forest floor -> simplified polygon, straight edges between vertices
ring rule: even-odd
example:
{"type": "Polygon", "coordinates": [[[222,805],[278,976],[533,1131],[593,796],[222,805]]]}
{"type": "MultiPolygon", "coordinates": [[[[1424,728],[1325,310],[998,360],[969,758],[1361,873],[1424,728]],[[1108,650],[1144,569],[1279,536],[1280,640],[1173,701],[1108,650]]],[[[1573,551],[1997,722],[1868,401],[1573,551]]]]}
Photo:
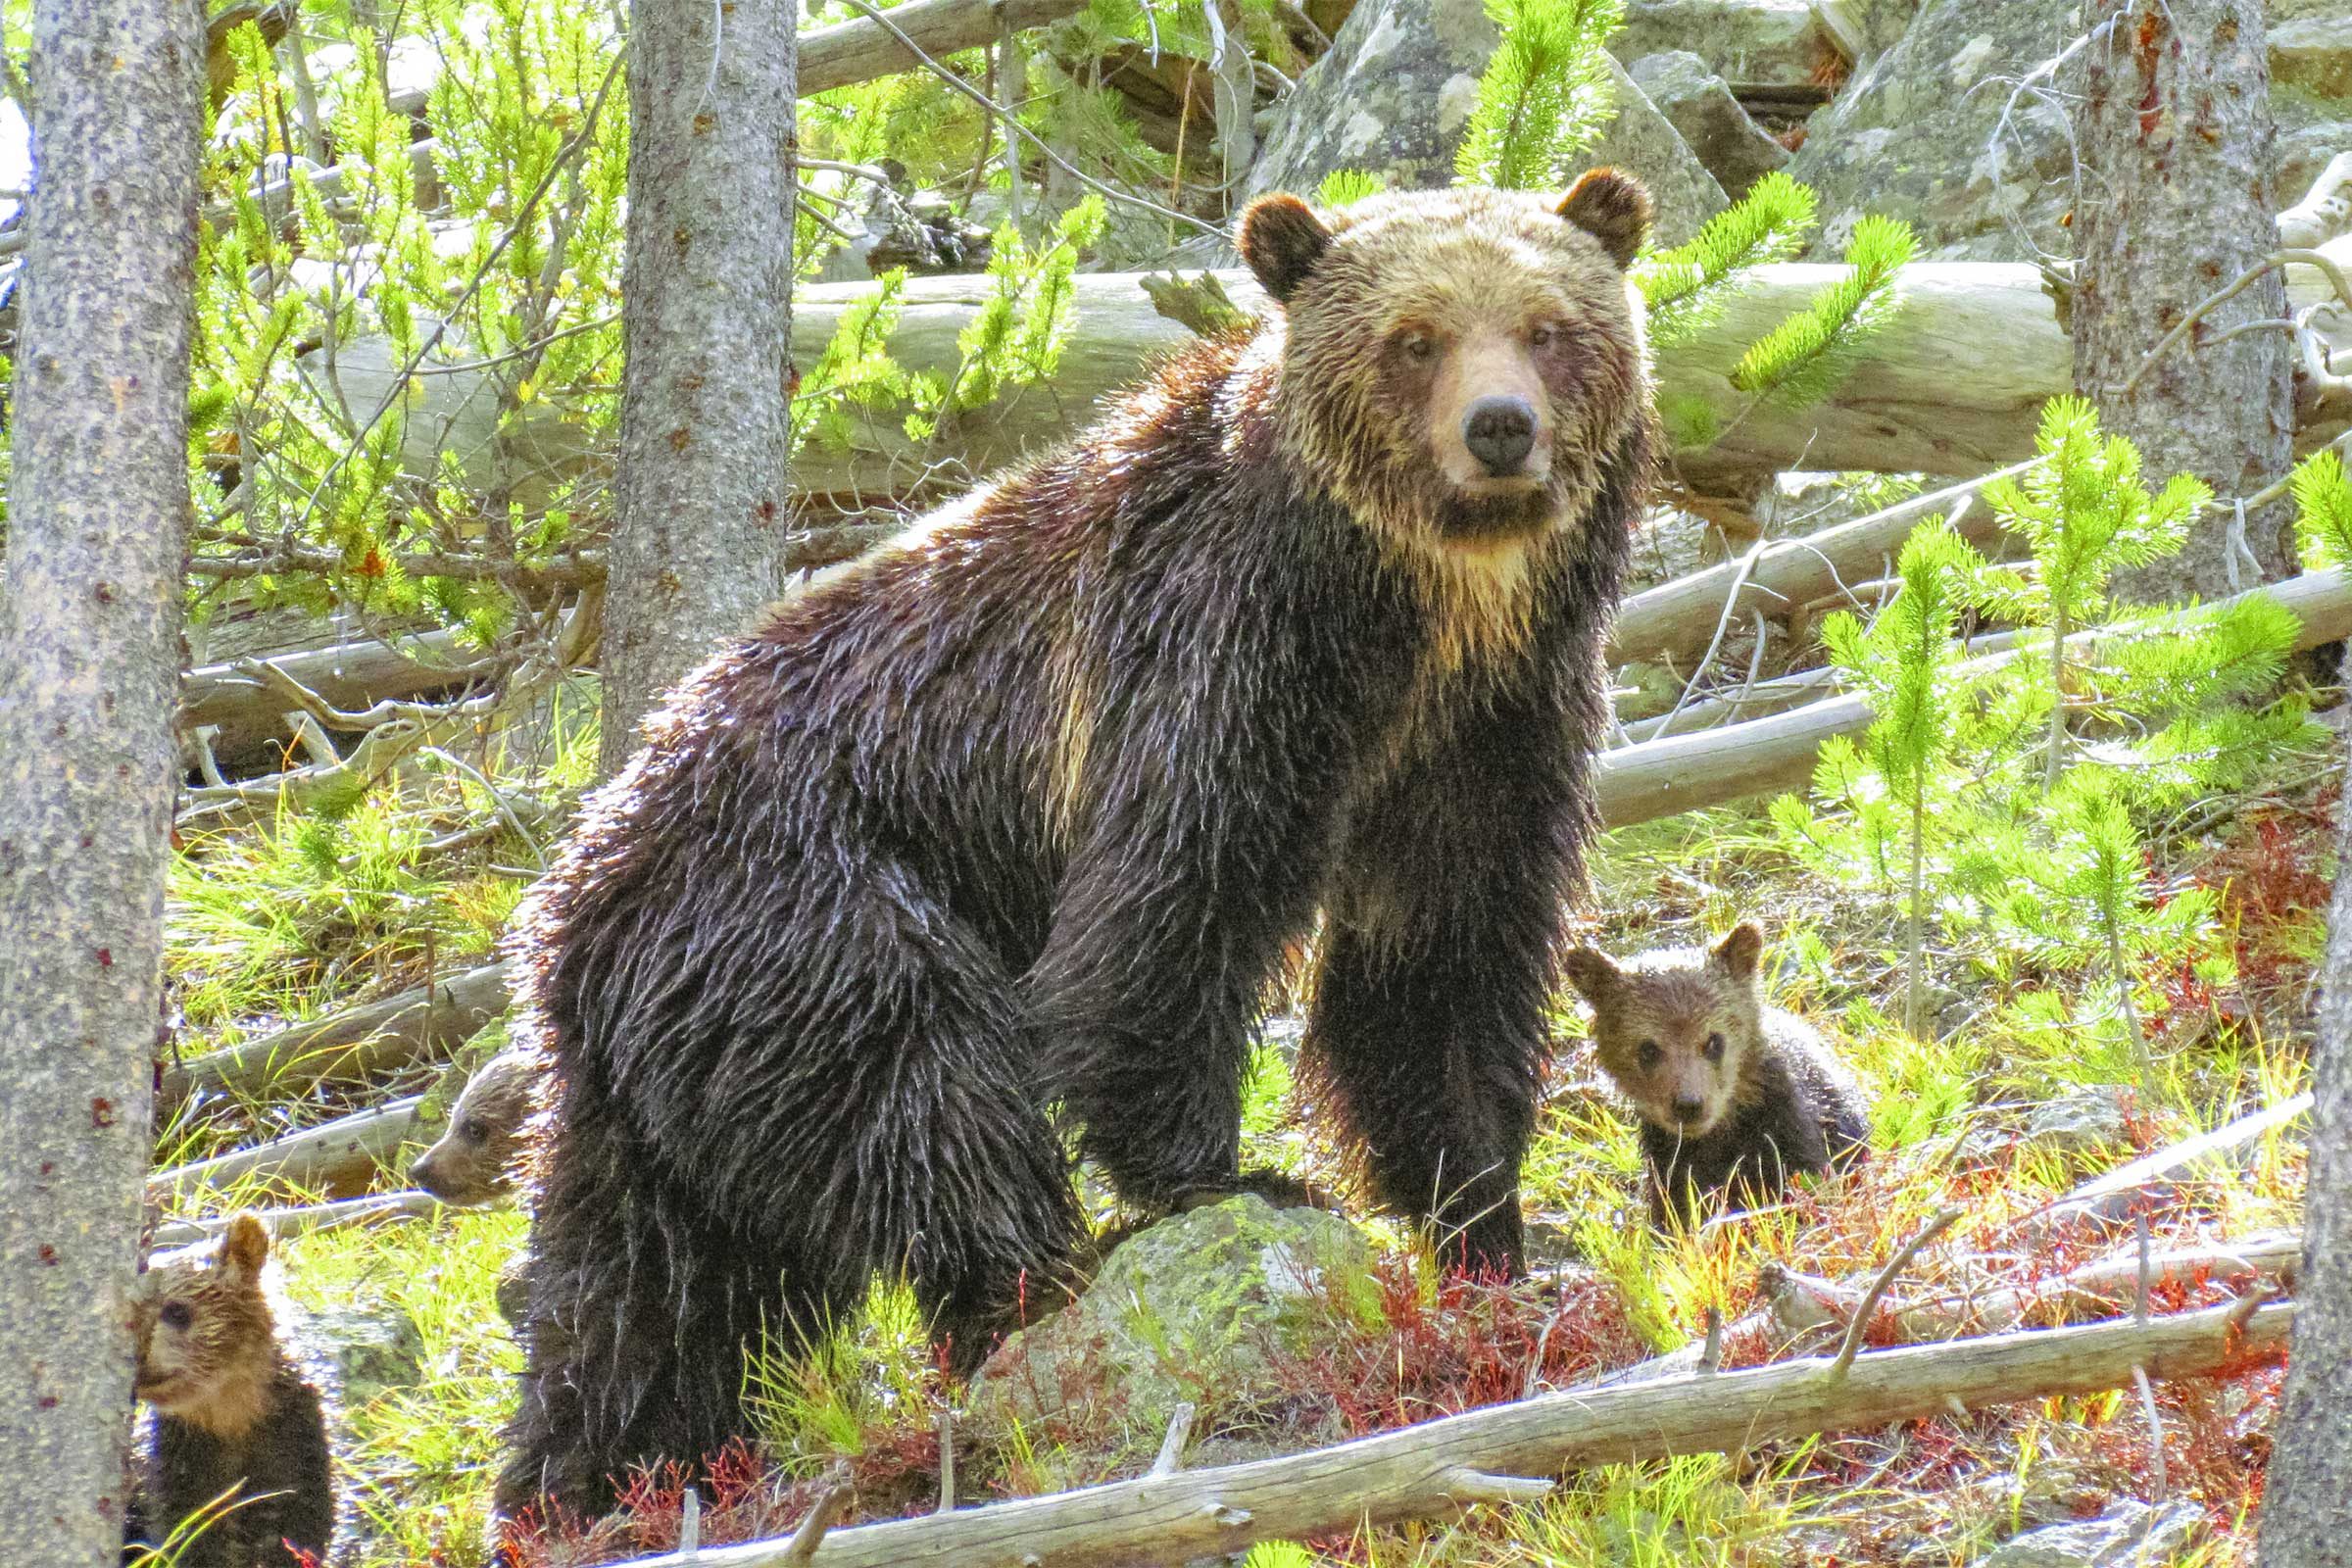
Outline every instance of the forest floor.
{"type": "MultiPolygon", "coordinates": [[[[1807,1185],[1780,1207],[1668,1236],[1644,1224],[1633,1124],[1598,1078],[1573,999],[1559,1000],[1559,1046],[1524,1192],[1539,1267],[1517,1288],[1440,1280],[1375,1221],[1385,1309],[1377,1330],[1336,1314],[1326,1342],[1286,1370],[1316,1431],[1357,1435],[1517,1396],[1532,1363],[1556,1388],[1690,1343],[1713,1306],[1733,1324],[1750,1316],[1766,1264],[1827,1279],[1866,1278],[1944,1206],[1965,1216],[1915,1267],[1918,1288],[2035,1284],[2118,1244],[2034,1223],[2056,1199],[2102,1170],[2292,1098],[2306,1087],[2313,976],[2334,866],[2334,772],[2303,756],[2263,787],[2206,808],[2151,854],[2152,887],[2215,889],[2221,915],[2208,952],[2154,959],[2138,988],[2157,1068],[2147,1084],[2100,976],[1969,941],[1934,950],[1932,1027],[1907,1035],[1898,902],[1824,881],[1787,854],[1759,803],[1620,830],[1597,845],[1590,939],[1616,954],[1703,940],[1744,917],[1765,922],[1773,999],[1831,1027],[1877,1101],[1878,1154],[1850,1176],[1807,1185]]],[[[1967,1563],[2021,1528],[2151,1498],[2158,1468],[2143,1406],[2129,1392],[2022,1403],[1865,1432],[1582,1474],[1543,1503],[1254,1552],[1260,1568],[1322,1562],[1427,1568],[1512,1564],[1967,1563]]],[[[574,705],[527,757],[494,744],[461,763],[427,760],[338,811],[188,833],[172,882],[171,960],[185,1057],[480,963],[586,782],[596,738],[574,705]]],[[[483,1562],[487,1489],[519,1359],[493,1293],[525,1229],[508,1208],[293,1236],[278,1248],[287,1295],[322,1319],[390,1312],[414,1324],[415,1374],[347,1409],[346,1477],[364,1524],[366,1564],[483,1562]]],[[[961,1396],[933,1371],[906,1294],[878,1288],[873,1307],[803,1370],[775,1373],[761,1399],[766,1445],[702,1510],[706,1544],[787,1527],[839,1460],[858,1487],[854,1520],[928,1510],[938,1485],[937,1410],[961,1396]]],[[[2267,1364],[2229,1378],[2154,1387],[2166,1494],[2201,1509],[2204,1529],[2170,1563],[2248,1563],[2280,1371],[2267,1364]]],[[[2148,1214],[2157,1245],[2210,1244],[2296,1226],[2304,1166],[2300,1133],[2290,1127],[2180,1172],[2148,1214]]],[[[158,1167],[173,1166],[421,1090],[443,1102],[496,1042],[496,1025],[458,1060],[359,1086],[276,1088],[184,1104],[158,1135],[158,1167]]],[[[1268,1027],[1249,1102],[1246,1157],[1348,1190],[1338,1159],[1294,1106],[1283,1028],[1268,1027]]],[[[1037,1432],[958,1445],[958,1494],[966,1503],[1128,1473],[1037,1432]]],[[[548,1562],[665,1548],[677,1536],[676,1488],[647,1477],[621,1525],[549,1543],[548,1562]]],[[[172,1217],[327,1196],[249,1182],[172,1195],[172,1217]]],[[[2165,1308],[2228,1298],[2221,1284],[2191,1280],[2157,1302],[2165,1308]]],[[[1729,1346],[1733,1365],[1783,1354],[1788,1347],[1757,1337],[1729,1346]]],[[[414,1146],[381,1170],[374,1186],[397,1190],[414,1146]]],[[[1259,1413],[1253,1436],[1282,1446],[1283,1421],[1259,1413]]]]}

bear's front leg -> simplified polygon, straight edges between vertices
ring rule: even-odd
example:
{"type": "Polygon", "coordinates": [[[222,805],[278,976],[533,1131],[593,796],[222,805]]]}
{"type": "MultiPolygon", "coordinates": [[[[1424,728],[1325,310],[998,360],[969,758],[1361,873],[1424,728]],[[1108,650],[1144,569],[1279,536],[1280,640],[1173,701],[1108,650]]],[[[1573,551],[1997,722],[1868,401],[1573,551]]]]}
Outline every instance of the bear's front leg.
{"type": "Polygon", "coordinates": [[[1474,1271],[1515,1275],[1524,1267],[1517,1179],[1535,1120],[1562,905],[1575,876],[1578,817],[1560,724],[1546,730],[1503,713],[1483,734],[1408,769],[1357,817],[1327,901],[1312,1010],[1300,1065],[1343,1138],[1358,1151],[1373,1198],[1392,1212],[1430,1222],[1445,1261],[1474,1271]]]}

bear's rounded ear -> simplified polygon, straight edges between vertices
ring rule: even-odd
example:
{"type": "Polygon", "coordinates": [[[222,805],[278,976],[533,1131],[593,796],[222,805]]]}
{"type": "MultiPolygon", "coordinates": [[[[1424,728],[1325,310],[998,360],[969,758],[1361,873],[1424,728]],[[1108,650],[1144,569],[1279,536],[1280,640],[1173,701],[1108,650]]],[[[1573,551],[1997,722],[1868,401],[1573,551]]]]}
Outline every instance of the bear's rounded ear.
{"type": "Polygon", "coordinates": [[[1593,235],[1620,269],[1628,267],[1648,237],[1654,209],[1650,195],[1637,179],[1613,168],[1594,169],[1581,176],[1556,209],[1558,215],[1593,235]]]}
{"type": "Polygon", "coordinates": [[[1271,194],[1253,201],[1241,216],[1238,243],[1240,254],[1265,291],[1278,302],[1287,304],[1325,253],[1332,239],[1332,232],[1305,203],[1288,194],[1271,194]]]}
{"type": "Polygon", "coordinates": [[[1762,931],[1753,921],[1746,921],[1737,926],[1716,944],[1710,955],[1713,961],[1734,979],[1743,983],[1752,982],[1757,974],[1763,943],[1762,931]]]}
{"type": "Polygon", "coordinates": [[[224,1235],[221,1251],[221,1265],[225,1270],[246,1280],[258,1278],[268,1258],[270,1244],[269,1233],[258,1217],[250,1212],[240,1212],[232,1218],[224,1235]]]}
{"type": "Polygon", "coordinates": [[[1562,963],[1565,976],[1576,991],[1596,1007],[1600,1006],[1621,977],[1621,972],[1609,957],[1595,949],[1588,946],[1578,948],[1566,956],[1562,963]]]}

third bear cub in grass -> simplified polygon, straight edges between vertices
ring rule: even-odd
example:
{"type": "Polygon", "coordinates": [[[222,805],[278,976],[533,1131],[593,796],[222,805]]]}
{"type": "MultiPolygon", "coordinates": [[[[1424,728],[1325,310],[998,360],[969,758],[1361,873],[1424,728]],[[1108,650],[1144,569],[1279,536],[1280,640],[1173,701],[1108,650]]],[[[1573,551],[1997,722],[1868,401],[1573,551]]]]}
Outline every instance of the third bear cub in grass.
{"type": "Polygon", "coordinates": [[[1762,931],[1753,922],[1740,924],[1713,947],[1651,951],[1621,963],[1587,946],[1568,956],[1567,977],[1594,1009],[1592,1036],[1600,1064],[1640,1113],[1653,1220],[1691,1222],[1697,1200],[1738,1189],[1751,1200],[1768,1201],[1779,1195],[1788,1176],[1841,1168],[1868,1146],[1870,1108],[1863,1090],[1817,1028],[1789,1012],[1764,1004],[1759,981],[1762,931]]]}

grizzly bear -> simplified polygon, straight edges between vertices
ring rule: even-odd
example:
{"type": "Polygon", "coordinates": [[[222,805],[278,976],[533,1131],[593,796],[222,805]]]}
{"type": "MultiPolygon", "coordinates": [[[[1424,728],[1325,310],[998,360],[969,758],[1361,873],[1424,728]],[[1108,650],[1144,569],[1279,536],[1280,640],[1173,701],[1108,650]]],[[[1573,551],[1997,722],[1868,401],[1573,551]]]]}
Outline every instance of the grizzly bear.
{"type": "Polygon", "coordinates": [[[1508,1275],[1522,1266],[1517,1172],[1531,1131],[1562,917],[1593,821],[1588,760],[1607,718],[1600,654],[1653,450],[1647,355],[1626,270],[1647,231],[1649,198],[1626,176],[1596,170],[1561,199],[1474,190],[1377,197],[1334,217],[1277,195],[1245,212],[1238,248],[1278,308],[1253,328],[1183,350],[1071,445],[930,514],[842,575],[807,590],[681,683],[646,726],[646,748],[586,805],[566,852],[517,914],[518,1030],[549,1057],[548,1108],[533,1131],[526,1372],[498,1501],[509,1517],[540,1495],[579,1512],[607,1505],[616,1472],[660,1457],[692,1463],[745,1431],[746,1342],[808,1332],[860,1300],[874,1272],[904,1273],[956,1369],[974,1367],[999,1332],[1055,1307],[1082,1229],[1065,1131],[1134,1210],[1243,1189],[1238,1129],[1251,1029],[1271,975],[1323,910],[1303,1073],[1380,1205],[1426,1225],[1452,1264],[1508,1275]]]}
{"type": "Polygon", "coordinates": [[[411,1183],[454,1207],[490,1203],[510,1193],[514,1184],[513,1162],[519,1147],[520,1130],[530,1108],[542,1065],[534,1052],[513,1046],[492,1056],[471,1074],[449,1113],[443,1135],[409,1167],[411,1183]]]}
{"type": "Polygon", "coordinates": [[[1693,1223],[1699,1198],[1739,1193],[1760,1202],[1779,1197],[1789,1175],[1841,1169],[1868,1148],[1871,1109],[1861,1087],[1818,1028],[1796,1015],[1763,1004],[1760,986],[1761,930],[1743,921],[1712,948],[1655,950],[1620,964],[1587,946],[1565,959],[1567,978],[1593,1008],[1592,1038],[1598,1061],[1638,1112],[1653,1224],[1693,1223]]]}
{"type": "Polygon", "coordinates": [[[137,1396],[149,1406],[138,1436],[143,1468],[125,1521],[125,1545],[161,1546],[176,1529],[196,1532],[172,1559],[183,1568],[295,1568],[294,1548],[323,1563],[339,1543],[324,1367],[297,1352],[280,1333],[277,1306],[264,1277],[270,1238],[254,1214],[235,1215],[217,1248],[190,1249],[141,1273],[132,1298],[137,1396]]]}

